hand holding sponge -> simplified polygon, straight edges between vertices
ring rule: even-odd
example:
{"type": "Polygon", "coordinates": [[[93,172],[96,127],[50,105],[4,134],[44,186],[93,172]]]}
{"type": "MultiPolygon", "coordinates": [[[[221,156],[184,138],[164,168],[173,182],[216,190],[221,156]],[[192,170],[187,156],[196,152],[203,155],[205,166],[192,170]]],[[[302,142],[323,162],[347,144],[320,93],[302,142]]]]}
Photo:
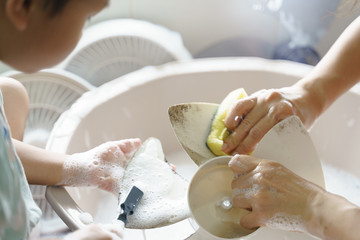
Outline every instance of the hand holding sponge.
{"type": "Polygon", "coordinates": [[[232,104],[238,100],[242,98],[247,97],[247,94],[243,88],[239,88],[229,93],[221,103],[218,108],[213,118],[211,127],[206,144],[213,153],[218,156],[228,155],[222,151],[223,140],[230,134],[224,123],[225,118],[232,104]]]}

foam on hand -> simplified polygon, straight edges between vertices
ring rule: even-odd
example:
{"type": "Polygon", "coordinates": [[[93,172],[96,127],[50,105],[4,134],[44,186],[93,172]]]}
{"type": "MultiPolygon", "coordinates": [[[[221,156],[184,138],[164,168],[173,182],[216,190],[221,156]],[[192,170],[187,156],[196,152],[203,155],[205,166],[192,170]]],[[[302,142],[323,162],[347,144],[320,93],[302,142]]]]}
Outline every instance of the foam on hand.
{"type": "Polygon", "coordinates": [[[253,196],[259,192],[260,188],[261,187],[257,184],[253,184],[251,188],[241,188],[243,189],[235,188],[233,190],[233,198],[240,198],[245,197],[243,198],[249,199],[253,196]]]}
{"type": "Polygon", "coordinates": [[[74,186],[79,187],[88,187],[93,186],[113,193],[117,195],[120,191],[120,184],[123,178],[125,171],[125,169],[128,163],[141,143],[140,139],[129,139],[125,140],[115,141],[105,143],[86,152],[73,154],[68,158],[66,160],[63,165],[63,179],[58,185],[74,186]]]}
{"type": "Polygon", "coordinates": [[[302,217],[298,215],[292,215],[284,213],[278,213],[266,221],[265,226],[273,229],[277,229],[287,231],[306,232],[306,224],[302,217]]]}
{"type": "Polygon", "coordinates": [[[127,194],[134,185],[138,187],[144,192],[142,199],[133,215],[128,216],[127,228],[136,228],[141,229],[159,227],[171,224],[187,218],[190,214],[187,206],[186,195],[188,184],[183,178],[173,171],[171,167],[165,160],[161,144],[159,140],[155,138],[148,138],[143,144],[130,162],[126,170],[124,178],[121,187],[120,202],[124,202],[127,194]]]}

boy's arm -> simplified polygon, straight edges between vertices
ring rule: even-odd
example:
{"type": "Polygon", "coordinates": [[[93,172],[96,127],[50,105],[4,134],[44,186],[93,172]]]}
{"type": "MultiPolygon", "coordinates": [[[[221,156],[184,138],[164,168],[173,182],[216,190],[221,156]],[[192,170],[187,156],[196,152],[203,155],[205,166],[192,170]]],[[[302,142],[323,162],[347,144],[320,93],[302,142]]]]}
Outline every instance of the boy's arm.
{"type": "Polygon", "coordinates": [[[24,167],[27,179],[30,184],[49,185],[84,186],[94,186],[118,195],[120,188],[120,184],[127,165],[141,144],[141,140],[137,138],[107,142],[85,152],[69,155],[56,153],[45,150],[13,139],[17,153],[19,156],[24,167]]]}
{"type": "Polygon", "coordinates": [[[62,172],[63,164],[68,155],[62,154],[54,153],[22,142],[17,140],[13,139],[14,144],[18,155],[23,165],[27,179],[29,184],[48,185],[55,185],[61,182],[62,178],[62,172]]]}

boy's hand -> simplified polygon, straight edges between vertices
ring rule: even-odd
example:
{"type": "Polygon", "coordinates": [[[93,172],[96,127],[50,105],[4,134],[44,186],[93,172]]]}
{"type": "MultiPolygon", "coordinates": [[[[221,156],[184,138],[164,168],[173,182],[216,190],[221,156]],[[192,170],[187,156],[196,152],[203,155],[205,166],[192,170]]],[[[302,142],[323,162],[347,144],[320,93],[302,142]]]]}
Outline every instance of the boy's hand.
{"type": "Polygon", "coordinates": [[[63,239],[66,240],[94,240],[92,239],[101,240],[121,240],[123,239],[123,235],[122,233],[123,229],[115,228],[114,226],[110,225],[102,225],[90,224],[81,229],[78,230],[68,235],[63,239]]]}
{"type": "Polygon", "coordinates": [[[86,152],[73,154],[65,162],[63,166],[63,181],[58,185],[77,186],[94,186],[107,191],[111,192],[117,196],[120,191],[120,185],[127,165],[130,160],[141,144],[141,140],[136,138],[137,139],[129,139],[109,142],[105,143],[86,152]]]}

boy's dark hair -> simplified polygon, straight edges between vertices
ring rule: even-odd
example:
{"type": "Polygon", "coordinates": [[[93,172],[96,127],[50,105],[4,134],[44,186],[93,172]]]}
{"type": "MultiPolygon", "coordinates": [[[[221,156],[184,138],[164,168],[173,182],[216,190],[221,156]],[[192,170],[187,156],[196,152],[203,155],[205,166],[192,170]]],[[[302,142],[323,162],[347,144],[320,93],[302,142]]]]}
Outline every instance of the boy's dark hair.
{"type": "MultiPolygon", "coordinates": [[[[70,1],[68,0],[44,0],[43,3],[43,7],[45,11],[49,11],[49,16],[52,17],[53,17],[60,13],[68,2],[70,1]]],[[[27,7],[29,7],[32,0],[25,0],[24,2],[24,6],[27,7]]],[[[5,1],[1,1],[4,3],[5,3],[5,1]]]]}
{"type": "Polygon", "coordinates": [[[53,17],[60,13],[68,2],[70,1],[68,0],[45,0],[44,3],[44,10],[45,10],[49,11],[50,17],[53,17]]]}

